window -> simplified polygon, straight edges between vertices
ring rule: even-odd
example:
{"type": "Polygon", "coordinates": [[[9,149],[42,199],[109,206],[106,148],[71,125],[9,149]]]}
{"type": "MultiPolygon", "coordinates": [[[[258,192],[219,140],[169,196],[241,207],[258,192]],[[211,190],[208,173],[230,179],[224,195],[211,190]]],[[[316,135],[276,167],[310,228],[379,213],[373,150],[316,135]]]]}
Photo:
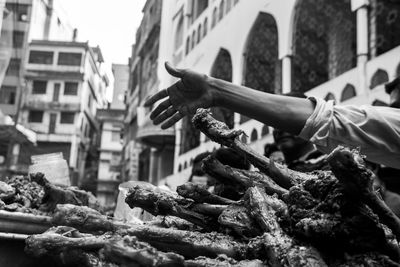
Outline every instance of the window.
{"type": "Polygon", "coordinates": [[[211,28],[212,28],[216,25],[217,19],[217,8],[214,8],[212,15],[211,28]]]}
{"type": "Polygon", "coordinates": [[[218,20],[221,20],[223,18],[225,9],[224,4],[224,0],[223,0],[220,2],[219,11],[219,16],[218,20]]]}
{"type": "Polygon", "coordinates": [[[30,111],[29,114],[28,122],[37,123],[41,123],[43,119],[43,113],[45,112],[41,111],[30,111]]]}
{"type": "Polygon", "coordinates": [[[0,89],[0,103],[3,104],[8,104],[12,105],[15,104],[16,92],[16,87],[12,86],[2,86],[0,89]]]}
{"type": "Polygon", "coordinates": [[[201,40],[202,36],[202,26],[203,25],[199,24],[197,34],[198,35],[197,38],[197,42],[198,44],[201,40]]]}
{"type": "Polygon", "coordinates": [[[346,84],[346,85],[342,92],[341,97],[341,101],[344,101],[349,99],[355,96],[356,96],[356,90],[354,86],[350,84],[346,84]]]}
{"type": "Polygon", "coordinates": [[[196,43],[196,31],[193,31],[192,35],[192,39],[191,48],[192,49],[195,47],[196,43]]]}
{"type": "Polygon", "coordinates": [[[27,21],[28,17],[28,5],[24,4],[21,4],[7,3],[6,6],[7,9],[15,14],[18,21],[27,21]]]}
{"type": "Polygon", "coordinates": [[[61,124],[73,124],[74,122],[75,113],[73,112],[61,112],[61,116],[60,121],[61,124]]]}
{"type": "Polygon", "coordinates": [[[47,82],[48,81],[33,81],[32,95],[33,94],[46,94],[47,82]]]}
{"type": "Polygon", "coordinates": [[[22,48],[24,43],[24,32],[22,31],[13,31],[13,47],[16,48],[22,48]]]}
{"type": "Polygon", "coordinates": [[[41,51],[31,50],[29,56],[29,63],[40,64],[44,64],[51,65],[53,62],[53,52],[47,51],[41,51]]]}
{"type": "Polygon", "coordinates": [[[111,140],[114,141],[120,141],[120,132],[118,131],[112,131],[112,133],[111,140]]]}
{"type": "Polygon", "coordinates": [[[65,82],[64,89],[64,95],[77,95],[78,89],[78,82],[65,82]]]}
{"type": "Polygon", "coordinates": [[[203,36],[204,38],[207,34],[208,23],[208,19],[206,17],[203,24],[203,36]]]}
{"type": "Polygon", "coordinates": [[[21,60],[16,58],[12,58],[9,63],[9,65],[6,72],[7,75],[19,75],[21,60]]]}
{"type": "Polygon", "coordinates": [[[198,18],[203,11],[208,7],[208,0],[194,0],[192,6],[192,13],[193,19],[192,17],[192,22],[197,18],[198,18]]]}
{"type": "Polygon", "coordinates": [[[186,43],[185,54],[188,54],[190,50],[190,36],[188,36],[186,40],[186,43]]]}
{"type": "Polygon", "coordinates": [[[177,26],[176,32],[175,35],[175,45],[174,43],[175,50],[179,48],[182,45],[183,41],[183,16],[180,16],[177,26]]]}
{"type": "Polygon", "coordinates": [[[80,66],[81,64],[82,53],[70,53],[60,52],[58,56],[58,65],[73,66],[80,66]]]}

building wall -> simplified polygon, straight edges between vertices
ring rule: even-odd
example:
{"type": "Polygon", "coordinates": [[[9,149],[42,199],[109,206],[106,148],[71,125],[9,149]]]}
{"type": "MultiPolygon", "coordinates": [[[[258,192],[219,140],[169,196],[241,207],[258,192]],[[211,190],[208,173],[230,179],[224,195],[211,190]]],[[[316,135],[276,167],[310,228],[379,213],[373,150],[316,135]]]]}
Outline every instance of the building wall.
{"type": "MultiPolygon", "coordinates": [[[[226,9],[226,3],[230,2],[232,5],[229,11],[224,10],[223,19],[218,19],[215,26],[211,27],[214,9],[219,9],[222,0],[208,1],[208,6],[196,19],[191,19],[190,14],[191,9],[190,4],[197,1],[178,0],[178,1],[163,1],[160,38],[158,76],[160,90],[169,86],[177,80],[167,73],[162,63],[168,61],[180,68],[188,68],[210,75],[214,63],[220,50],[224,49],[229,52],[232,62],[232,82],[236,84],[244,84],[246,50],[251,34],[252,28],[261,12],[271,15],[275,19],[278,35],[277,45],[278,49],[278,62],[282,68],[282,92],[288,92],[292,90],[293,68],[293,56],[295,23],[296,7],[301,1],[290,0],[284,1],[275,0],[233,1],[224,1],[226,9]],[[203,31],[206,18],[208,22],[207,33],[197,40],[199,26],[201,25],[203,31]],[[186,41],[190,38],[190,50],[186,53],[186,41]],[[192,49],[192,36],[196,36],[196,41],[192,49]],[[183,19],[183,30],[178,26],[183,19]]],[[[306,92],[306,94],[322,98],[327,97],[329,93],[333,95],[338,104],[372,104],[376,99],[388,104],[389,98],[384,91],[382,86],[371,88],[373,77],[379,69],[386,71],[390,80],[398,74],[400,60],[396,56],[400,51],[398,46],[376,57],[369,59],[363,64],[360,44],[368,44],[368,36],[364,36],[364,40],[357,35],[357,49],[358,65],[339,75],[335,74],[328,80],[306,92]],[[342,91],[349,85],[353,86],[356,92],[356,96],[341,102],[342,91]]],[[[180,155],[179,151],[182,144],[182,121],[175,126],[176,136],[175,150],[174,173],[171,177],[191,167],[191,162],[196,155],[207,150],[211,151],[219,146],[214,143],[207,141],[204,135],[200,135],[200,146],[180,155]]],[[[265,143],[273,141],[271,135],[263,135],[264,124],[251,120],[240,124],[240,115],[235,113],[235,127],[242,129],[250,137],[253,131],[257,133],[258,139],[253,142],[248,141],[261,153],[265,143]]],[[[350,1],[354,9],[350,12],[357,12],[358,8],[365,8],[364,1],[350,1]],[[358,6],[357,2],[364,3],[358,6]]],[[[358,32],[368,32],[363,30],[369,26],[359,22],[356,26],[358,32]]],[[[335,40],[340,42],[340,36],[335,40]]],[[[348,9],[350,9],[350,2],[348,2],[348,9]]],[[[332,30],[332,34],[339,33],[332,30]]],[[[322,7],[321,12],[326,12],[322,7]]],[[[332,58],[333,54],[328,54],[332,58]]],[[[311,19],[306,17],[302,19],[311,19]]]]}
{"type": "Polygon", "coordinates": [[[129,75],[129,67],[128,65],[120,64],[112,64],[112,68],[114,76],[113,98],[112,99],[111,105],[110,105],[112,109],[125,109],[124,99],[125,93],[128,89],[129,75]]]}

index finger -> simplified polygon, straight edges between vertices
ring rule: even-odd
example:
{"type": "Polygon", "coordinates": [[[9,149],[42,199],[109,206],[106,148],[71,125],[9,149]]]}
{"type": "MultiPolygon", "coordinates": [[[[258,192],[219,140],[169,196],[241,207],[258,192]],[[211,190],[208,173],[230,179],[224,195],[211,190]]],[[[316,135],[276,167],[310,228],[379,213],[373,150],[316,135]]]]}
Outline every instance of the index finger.
{"type": "Polygon", "coordinates": [[[147,107],[152,105],[158,101],[159,100],[164,98],[168,96],[167,90],[165,89],[163,89],[150,97],[149,99],[145,101],[144,106],[147,107]]]}

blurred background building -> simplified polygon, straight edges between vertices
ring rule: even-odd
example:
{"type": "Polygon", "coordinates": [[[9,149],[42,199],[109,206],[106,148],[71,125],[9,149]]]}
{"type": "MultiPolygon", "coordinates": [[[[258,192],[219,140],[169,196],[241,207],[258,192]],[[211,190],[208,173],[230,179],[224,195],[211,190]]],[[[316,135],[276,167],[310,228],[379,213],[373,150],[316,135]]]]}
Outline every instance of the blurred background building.
{"type": "Polygon", "coordinates": [[[124,122],[125,106],[124,101],[125,93],[128,87],[129,75],[129,69],[128,65],[117,64],[113,64],[112,69],[114,77],[114,87],[112,101],[108,104],[107,108],[99,109],[97,111],[97,118],[100,124],[101,140],[99,150],[99,160],[97,182],[97,197],[100,203],[104,206],[112,206],[116,199],[118,191],[118,185],[122,182],[121,175],[122,170],[121,166],[122,160],[122,150],[123,150],[121,137],[124,130],[124,122]]]}
{"type": "MultiPolygon", "coordinates": [[[[186,181],[189,176],[194,157],[202,152],[215,150],[218,145],[210,141],[192,126],[188,117],[178,123],[171,135],[161,131],[156,134],[144,134],[148,126],[148,111],[142,108],[143,99],[156,90],[168,87],[176,80],[165,71],[163,64],[166,60],[180,68],[190,68],[203,73],[262,91],[279,94],[294,91],[334,101],[338,104],[357,104],[388,105],[389,96],[381,85],[400,74],[400,35],[396,34],[400,31],[400,2],[393,0],[291,0],[285,1],[269,0],[240,1],[236,0],[179,0],[175,1],[162,1],[162,6],[155,8],[160,1],[146,1],[142,26],[138,32],[130,64],[130,84],[126,99],[127,103],[125,147],[135,147],[140,144],[138,164],[133,164],[135,171],[125,167],[125,176],[135,173],[131,178],[162,184],[166,183],[173,187],[186,181]],[[151,16],[161,9],[160,29],[155,32],[157,41],[146,42],[152,29],[151,16]],[[173,158],[160,156],[168,145],[168,155],[174,154],[173,158]],[[155,64],[150,68],[146,60],[149,56],[155,64]],[[172,164],[174,169],[162,169],[172,164]],[[175,144],[171,151],[171,141],[175,144]],[[158,166],[157,172],[153,167],[158,166]]],[[[261,154],[266,143],[272,141],[271,128],[239,114],[234,114],[227,110],[212,108],[214,115],[232,127],[243,129],[247,136],[242,139],[261,154]]]]}

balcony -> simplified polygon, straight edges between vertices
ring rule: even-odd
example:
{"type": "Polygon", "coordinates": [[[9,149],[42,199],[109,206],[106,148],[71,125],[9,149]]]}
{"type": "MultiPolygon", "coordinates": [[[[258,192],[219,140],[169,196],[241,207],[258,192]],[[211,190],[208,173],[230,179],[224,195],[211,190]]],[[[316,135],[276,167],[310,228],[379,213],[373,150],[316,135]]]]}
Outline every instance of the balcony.
{"type": "Polygon", "coordinates": [[[165,144],[169,144],[174,145],[175,143],[175,132],[174,127],[165,130],[161,129],[160,125],[154,125],[150,117],[150,112],[146,115],[140,116],[138,111],[138,117],[143,117],[138,119],[138,125],[139,125],[136,137],[136,140],[144,144],[148,145],[152,147],[161,147],[165,145],[165,144]]]}
{"type": "Polygon", "coordinates": [[[27,99],[25,102],[24,107],[25,109],[36,110],[44,110],[65,111],[76,112],[80,111],[80,104],[78,103],[68,103],[52,102],[48,102],[41,100],[37,100],[27,99]]]}

